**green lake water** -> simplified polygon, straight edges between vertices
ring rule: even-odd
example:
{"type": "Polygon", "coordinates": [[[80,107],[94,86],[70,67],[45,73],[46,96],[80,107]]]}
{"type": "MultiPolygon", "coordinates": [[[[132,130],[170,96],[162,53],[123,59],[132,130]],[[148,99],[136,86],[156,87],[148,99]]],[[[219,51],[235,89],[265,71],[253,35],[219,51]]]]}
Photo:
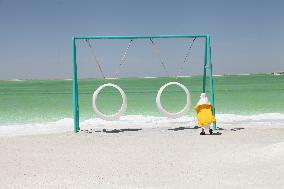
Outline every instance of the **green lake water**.
{"type": "MultiPolygon", "coordinates": [[[[73,116],[72,103],[72,80],[25,80],[23,81],[0,81],[0,125],[8,124],[46,122],[54,121],[73,116]]],[[[215,97],[216,114],[228,114],[251,115],[266,113],[284,113],[284,76],[276,76],[265,74],[257,75],[238,75],[214,77],[215,97]]],[[[202,77],[198,76],[183,78],[130,78],[111,80],[105,80],[89,79],[79,80],[79,96],[80,116],[82,120],[94,118],[95,116],[92,110],[92,95],[95,89],[99,86],[106,83],[113,83],[119,85],[126,93],[128,100],[128,107],[126,115],[145,115],[158,116],[162,115],[157,111],[155,100],[157,92],[161,86],[170,81],[177,81],[187,86],[191,93],[193,106],[198,101],[202,88],[202,77]]],[[[183,90],[176,86],[171,86],[165,90],[162,96],[162,102],[167,110],[172,111],[179,111],[184,105],[186,99],[183,90]]],[[[122,100],[118,92],[114,89],[110,88],[105,88],[98,97],[98,105],[102,111],[108,114],[113,113],[119,109],[122,100]]],[[[192,107],[188,115],[194,115],[192,107]]],[[[207,89],[209,89],[209,83],[207,83],[207,89]]]]}

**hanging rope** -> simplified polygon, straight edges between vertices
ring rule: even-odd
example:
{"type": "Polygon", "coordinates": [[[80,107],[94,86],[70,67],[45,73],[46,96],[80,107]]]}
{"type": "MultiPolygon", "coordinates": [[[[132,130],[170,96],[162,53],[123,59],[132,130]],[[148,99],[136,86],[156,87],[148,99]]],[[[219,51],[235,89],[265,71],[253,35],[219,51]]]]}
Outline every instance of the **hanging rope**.
{"type": "Polygon", "coordinates": [[[189,64],[189,56],[191,52],[192,47],[194,43],[197,38],[196,37],[191,41],[192,42],[188,44],[188,47],[187,52],[183,61],[183,62],[180,67],[177,73],[176,78],[177,80],[177,78],[181,73],[181,72],[183,69],[183,65],[185,65],[187,61],[189,64]]]}
{"type": "Polygon", "coordinates": [[[123,54],[120,60],[117,72],[116,71],[116,76],[117,78],[119,74],[122,66],[125,62],[128,54],[128,50],[129,50],[131,46],[133,41],[135,40],[131,39],[128,44],[128,45],[123,54]]]}
{"type": "Polygon", "coordinates": [[[153,39],[151,37],[150,39],[151,43],[153,46],[154,51],[160,62],[168,77],[169,77],[169,72],[168,72],[163,60],[162,61],[160,50],[156,45],[153,39]]]}
{"type": "Polygon", "coordinates": [[[89,39],[85,39],[86,42],[92,51],[93,56],[97,67],[101,75],[104,79],[106,78],[105,75],[106,74],[104,74],[99,61],[95,53],[95,50],[93,46],[92,48],[91,41],[90,43],[89,39]]]}

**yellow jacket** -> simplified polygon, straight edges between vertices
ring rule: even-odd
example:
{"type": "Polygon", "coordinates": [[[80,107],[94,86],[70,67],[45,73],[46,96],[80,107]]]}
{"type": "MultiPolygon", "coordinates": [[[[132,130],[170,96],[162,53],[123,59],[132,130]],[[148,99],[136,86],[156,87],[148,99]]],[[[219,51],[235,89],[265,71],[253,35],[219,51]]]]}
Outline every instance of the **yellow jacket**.
{"type": "Polygon", "coordinates": [[[209,125],[213,123],[216,123],[216,120],[212,113],[212,106],[209,104],[203,104],[199,105],[196,105],[194,108],[196,111],[197,112],[198,126],[201,127],[209,125]]]}

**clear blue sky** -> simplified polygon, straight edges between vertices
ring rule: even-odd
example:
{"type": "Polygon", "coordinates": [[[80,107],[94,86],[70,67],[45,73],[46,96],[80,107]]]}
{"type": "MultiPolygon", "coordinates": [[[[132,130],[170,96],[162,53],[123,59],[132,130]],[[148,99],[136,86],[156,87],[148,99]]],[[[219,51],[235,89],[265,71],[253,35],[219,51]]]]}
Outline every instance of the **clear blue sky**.
{"type": "MultiPolygon", "coordinates": [[[[69,0],[0,0],[0,79],[27,78],[72,78],[72,53],[71,38],[75,35],[137,35],[160,34],[194,34],[199,33],[212,35],[214,74],[227,74],[250,73],[269,72],[279,70],[284,70],[284,10],[284,1],[270,0],[210,0],[206,1],[198,0],[111,0],[75,1],[69,0]]],[[[147,76],[147,69],[143,70],[147,76]]]]}

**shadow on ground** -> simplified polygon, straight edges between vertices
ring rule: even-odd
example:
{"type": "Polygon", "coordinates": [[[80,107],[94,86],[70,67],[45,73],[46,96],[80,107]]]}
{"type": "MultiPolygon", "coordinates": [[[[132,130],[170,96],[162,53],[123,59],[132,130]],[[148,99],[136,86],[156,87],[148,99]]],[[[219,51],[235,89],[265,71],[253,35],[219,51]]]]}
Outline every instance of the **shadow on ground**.
{"type": "Polygon", "coordinates": [[[198,129],[198,126],[194,126],[196,127],[183,127],[171,128],[167,130],[176,131],[184,130],[191,129],[198,129]]]}
{"type": "Polygon", "coordinates": [[[222,133],[218,132],[214,133],[211,134],[207,133],[203,135],[222,135],[222,133]]]}
{"type": "Polygon", "coordinates": [[[101,132],[108,133],[114,133],[129,132],[136,132],[141,130],[143,129],[140,128],[136,129],[116,129],[108,130],[104,129],[100,130],[88,129],[80,130],[80,132],[89,133],[101,132]]]}
{"type": "Polygon", "coordinates": [[[237,131],[245,129],[246,128],[237,127],[239,128],[235,128],[229,129],[232,131],[237,131]]]}
{"type": "MultiPolygon", "coordinates": [[[[134,128],[127,128],[125,129],[113,129],[109,130],[105,129],[100,130],[90,129],[81,129],[80,132],[85,133],[94,133],[98,132],[107,133],[114,133],[131,132],[137,132],[142,130],[142,128],[132,129],[134,128]]],[[[193,126],[195,127],[182,127],[170,128],[166,130],[172,131],[176,131],[191,130],[196,130],[200,128],[197,126],[193,126]]],[[[235,131],[240,130],[245,128],[234,128],[230,130],[233,131],[235,131]]],[[[223,134],[218,131],[212,134],[211,135],[221,135],[223,134]]],[[[219,128],[216,129],[219,130],[223,130],[225,129],[219,128]]],[[[209,133],[207,134],[204,135],[210,135],[209,133]]]]}

